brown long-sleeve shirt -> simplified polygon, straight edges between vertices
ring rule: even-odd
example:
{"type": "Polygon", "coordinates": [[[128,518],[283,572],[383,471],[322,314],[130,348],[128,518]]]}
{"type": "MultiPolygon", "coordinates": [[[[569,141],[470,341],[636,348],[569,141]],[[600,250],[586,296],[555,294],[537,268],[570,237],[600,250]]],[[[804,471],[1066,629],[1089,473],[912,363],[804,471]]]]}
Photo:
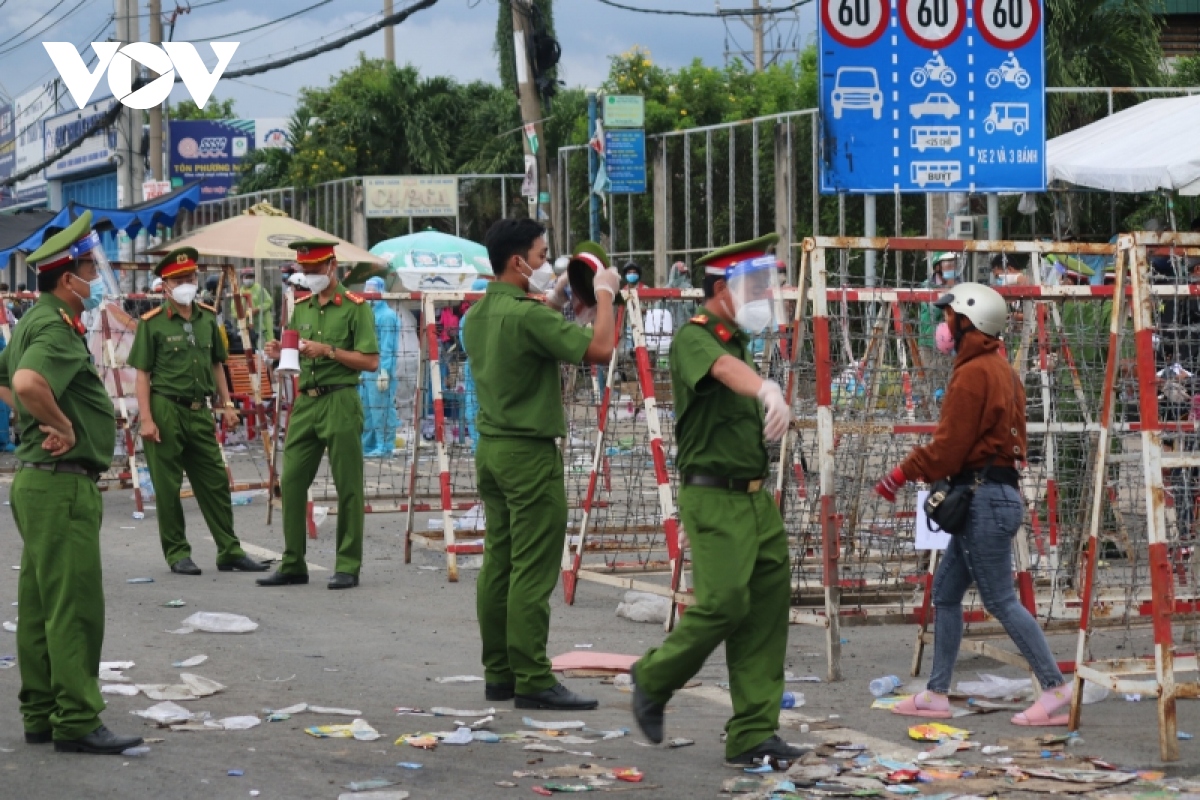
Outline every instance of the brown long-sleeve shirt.
{"type": "Polygon", "coordinates": [[[988,466],[997,455],[996,466],[1016,466],[1026,458],[1026,395],[1017,376],[1000,351],[1001,342],[972,329],[964,334],[944,398],[937,428],[930,443],[916,449],[899,465],[907,479],[931,482],[988,466]]]}

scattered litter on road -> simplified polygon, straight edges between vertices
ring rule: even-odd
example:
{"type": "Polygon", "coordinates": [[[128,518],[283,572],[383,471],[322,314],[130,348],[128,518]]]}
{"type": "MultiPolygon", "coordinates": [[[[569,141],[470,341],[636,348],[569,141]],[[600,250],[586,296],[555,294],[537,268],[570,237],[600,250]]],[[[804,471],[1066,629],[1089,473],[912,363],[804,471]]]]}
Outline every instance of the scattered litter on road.
{"type": "Polygon", "coordinates": [[[499,712],[493,707],[480,710],[460,710],[444,707],[434,707],[430,711],[434,717],[483,717],[492,716],[499,712]]]}
{"type": "Polygon", "coordinates": [[[190,701],[198,698],[187,686],[180,684],[173,685],[161,684],[140,684],[135,687],[145,694],[148,699],[162,701],[190,701]]]}
{"type": "Polygon", "coordinates": [[[1191,740],[1194,738],[1193,734],[1183,732],[1179,731],[1177,734],[1177,739],[1182,740],[1191,740]]]}
{"type": "Polygon", "coordinates": [[[121,752],[121,756],[132,757],[140,757],[145,755],[152,751],[150,747],[143,745],[132,747],[121,752]]]}
{"type": "Polygon", "coordinates": [[[217,682],[192,673],[181,673],[179,677],[183,684],[191,693],[197,697],[207,697],[222,691],[227,687],[217,682]]]}
{"type": "Polygon", "coordinates": [[[4,655],[0,657],[0,669],[9,669],[16,666],[16,656],[12,655],[4,655]]]}
{"type": "Polygon", "coordinates": [[[172,666],[176,668],[188,668],[197,666],[205,662],[209,656],[201,654],[177,662],[173,662],[172,666]]]}
{"type": "Polygon", "coordinates": [[[342,787],[348,789],[354,792],[359,792],[384,788],[396,785],[396,782],[384,779],[373,779],[362,781],[353,781],[347,784],[342,787]]]}
{"type": "Polygon", "coordinates": [[[408,800],[410,793],[406,791],[367,791],[359,793],[355,792],[339,794],[338,800],[408,800]]]}
{"type": "Polygon", "coordinates": [[[126,684],[102,684],[100,690],[102,694],[107,694],[127,696],[135,696],[139,694],[140,690],[137,686],[126,684]]]}
{"type": "Polygon", "coordinates": [[[223,730],[247,730],[256,727],[261,724],[262,720],[255,716],[236,716],[225,718],[217,721],[223,730]]]}
{"type": "Polygon", "coordinates": [[[415,762],[398,762],[396,766],[403,769],[410,770],[418,770],[423,768],[423,764],[415,762]]]}
{"type": "Polygon", "coordinates": [[[361,717],[363,713],[361,710],[348,709],[344,708],[317,706],[318,705],[307,705],[307,711],[317,714],[342,716],[361,717]]]}
{"type": "Polygon", "coordinates": [[[575,648],[580,649],[589,649],[593,648],[593,644],[589,643],[583,643],[579,644],[574,644],[575,648]]]}
{"type": "Polygon", "coordinates": [[[569,730],[579,730],[586,727],[586,723],[582,721],[551,721],[547,722],[539,721],[529,717],[522,717],[522,723],[526,726],[540,730],[550,731],[569,730]]]}
{"type": "Polygon", "coordinates": [[[147,709],[130,711],[134,715],[153,720],[161,726],[169,725],[173,723],[186,721],[193,718],[193,713],[173,702],[168,701],[157,704],[147,709]]]}
{"type": "Polygon", "coordinates": [[[639,656],[623,654],[598,652],[590,650],[580,651],[576,650],[561,654],[552,658],[551,669],[556,672],[576,671],[587,671],[590,676],[616,675],[629,672],[633,664],[638,660],[639,656]]]}
{"type": "Polygon", "coordinates": [[[17,624],[10,621],[4,621],[2,625],[3,629],[9,632],[16,633],[17,629],[17,624]]]}
{"type": "Polygon", "coordinates": [[[501,741],[501,737],[493,732],[482,730],[475,730],[472,734],[472,741],[486,743],[498,743],[501,741]]]}
{"type": "Polygon", "coordinates": [[[970,736],[970,731],[959,729],[940,723],[932,723],[915,726],[908,729],[908,736],[916,741],[937,742],[952,738],[958,739],[970,736]]]}
{"type": "Polygon", "coordinates": [[[440,684],[463,684],[468,683],[485,682],[483,677],[467,675],[454,676],[435,678],[434,681],[440,684]]]}
{"type": "Polygon", "coordinates": [[[787,683],[803,682],[808,683],[821,683],[822,679],[817,676],[799,676],[789,671],[785,671],[784,682],[787,683]]]}
{"type": "Polygon", "coordinates": [[[616,615],[635,622],[654,623],[665,623],[671,608],[671,601],[666,597],[651,593],[635,591],[628,591],[616,610],[616,615]]]}
{"type": "Polygon", "coordinates": [[[175,600],[169,601],[163,604],[163,607],[172,608],[178,608],[186,606],[186,602],[180,598],[175,600]]]}
{"type": "Polygon", "coordinates": [[[145,512],[133,512],[131,516],[135,520],[141,520],[145,519],[145,512]]]}
{"type": "Polygon", "coordinates": [[[285,678],[263,678],[256,674],[256,679],[260,681],[267,682],[281,683],[290,681],[296,679],[296,673],[290,676],[285,678]]]}
{"type": "Polygon", "coordinates": [[[351,724],[315,726],[304,728],[305,732],[317,738],[353,738],[359,741],[375,741],[381,736],[365,719],[356,719],[351,724]]]}
{"type": "Polygon", "coordinates": [[[678,737],[670,740],[668,743],[668,748],[678,748],[690,746],[695,744],[694,740],[678,737]]]}
{"type": "Polygon", "coordinates": [[[227,771],[227,776],[232,777],[240,777],[244,776],[244,771],[240,769],[231,769],[227,771]]]}
{"type": "Polygon", "coordinates": [[[435,750],[440,740],[436,735],[430,734],[415,733],[413,734],[403,734],[393,743],[396,745],[408,745],[419,749],[430,750],[435,750]]]}
{"type": "Polygon", "coordinates": [[[196,629],[191,627],[185,627],[187,626],[173,630],[167,631],[165,633],[180,635],[184,635],[194,633],[196,629]]]}
{"type": "Polygon", "coordinates": [[[155,582],[153,578],[149,577],[137,577],[125,580],[127,584],[147,584],[155,582]]]}
{"type": "Polygon", "coordinates": [[[189,626],[197,630],[213,633],[250,633],[259,627],[257,623],[242,615],[220,612],[197,612],[183,621],[184,625],[189,626]]]}
{"type": "Polygon", "coordinates": [[[494,785],[501,788],[518,788],[518,784],[511,781],[496,781],[494,785]]]}

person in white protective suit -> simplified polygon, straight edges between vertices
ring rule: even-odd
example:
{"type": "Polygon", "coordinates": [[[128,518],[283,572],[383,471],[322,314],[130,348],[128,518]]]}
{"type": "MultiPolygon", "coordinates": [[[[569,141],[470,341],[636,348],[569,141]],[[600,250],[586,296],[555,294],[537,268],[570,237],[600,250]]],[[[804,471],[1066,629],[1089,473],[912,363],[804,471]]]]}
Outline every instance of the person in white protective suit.
{"type": "MultiPolygon", "coordinates": [[[[395,376],[399,342],[400,324],[398,316],[383,299],[370,300],[373,311],[376,333],[379,345],[379,370],[362,374],[359,390],[365,417],[362,437],[363,457],[390,458],[394,450],[398,418],[395,402],[398,381],[395,376]]],[[[371,277],[364,286],[366,293],[383,294],[385,286],[383,278],[371,277]]]]}

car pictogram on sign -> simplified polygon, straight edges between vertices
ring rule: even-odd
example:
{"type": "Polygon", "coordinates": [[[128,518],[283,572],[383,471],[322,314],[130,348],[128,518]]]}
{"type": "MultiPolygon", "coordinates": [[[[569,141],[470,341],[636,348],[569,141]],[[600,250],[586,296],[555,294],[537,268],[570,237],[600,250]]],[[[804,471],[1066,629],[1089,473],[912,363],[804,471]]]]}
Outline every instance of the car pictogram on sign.
{"type": "Polygon", "coordinates": [[[958,115],[961,110],[960,106],[948,95],[944,93],[931,93],[922,101],[910,105],[910,112],[914,118],[920,119],[924,116],[941,116],[946,119],[950,119],[958,115]]]}

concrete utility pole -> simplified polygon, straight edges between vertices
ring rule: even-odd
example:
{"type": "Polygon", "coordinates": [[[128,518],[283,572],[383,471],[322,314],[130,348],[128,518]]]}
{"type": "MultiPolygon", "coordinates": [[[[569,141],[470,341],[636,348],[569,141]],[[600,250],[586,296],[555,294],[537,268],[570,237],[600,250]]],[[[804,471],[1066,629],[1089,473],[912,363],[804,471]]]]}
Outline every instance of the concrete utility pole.
{"type": "MultiPolygon", "coordinates": [[[[388,26],[384,28],[384,36],[385,58],[390,64],[395,64],[395,51],[394,26],[388,26]]],[[[384,0],[383,5],[383,16],[390,17],[393,13],[393,0],[384,0]]]]}
{"type": "MultiPolygon", "coordinates": [[[[123,108],[117,117],[117,149],[119,158],[118,171],[118,207],[124,207],[133,203],[131,127],[132,121],[130,109],[123,108]]],[[[116,19],[116,34],[118,41],[124,44],[130,42],[130,8],[135,7],[133,0],[115,0],[114,11],[116,19]]]]}
{"type": "Polygon", "coordinates": [[[523,127],[522,138],[525,154],[536,157],[535,196],[529,203],[530,217],[550,227],[547,157],[542,121],[542,105],[539,97],[529,56],[529,49],[533,34],[532,23],[532,0],[510,0],[513,20],[514,40],[514,53],[523,127]]]}
{"type": "MultiPolygon", "coordinates": [[[[157,181],[164,180],[163,135],[163,107],[161,103],[150,109],[149,118],[150,131],[149,140],[149,161],[152,179],[157,181]]],[[[149,42],[156,44],[160,44],[162,40],[162,21],[161,0],[149,0],[149,42]]],[[[151,79],[158,78],[158,73],[152,73],[151,79]]]]}
{"type": "Polygon", "coordinates": [[[751,9],[755,12],[752,17],[753,42],[754,60],[754,68],[756,72],[762,72],[764,68],[764,20],[760,10],[760,0],[753,0],[751,9]]]}

